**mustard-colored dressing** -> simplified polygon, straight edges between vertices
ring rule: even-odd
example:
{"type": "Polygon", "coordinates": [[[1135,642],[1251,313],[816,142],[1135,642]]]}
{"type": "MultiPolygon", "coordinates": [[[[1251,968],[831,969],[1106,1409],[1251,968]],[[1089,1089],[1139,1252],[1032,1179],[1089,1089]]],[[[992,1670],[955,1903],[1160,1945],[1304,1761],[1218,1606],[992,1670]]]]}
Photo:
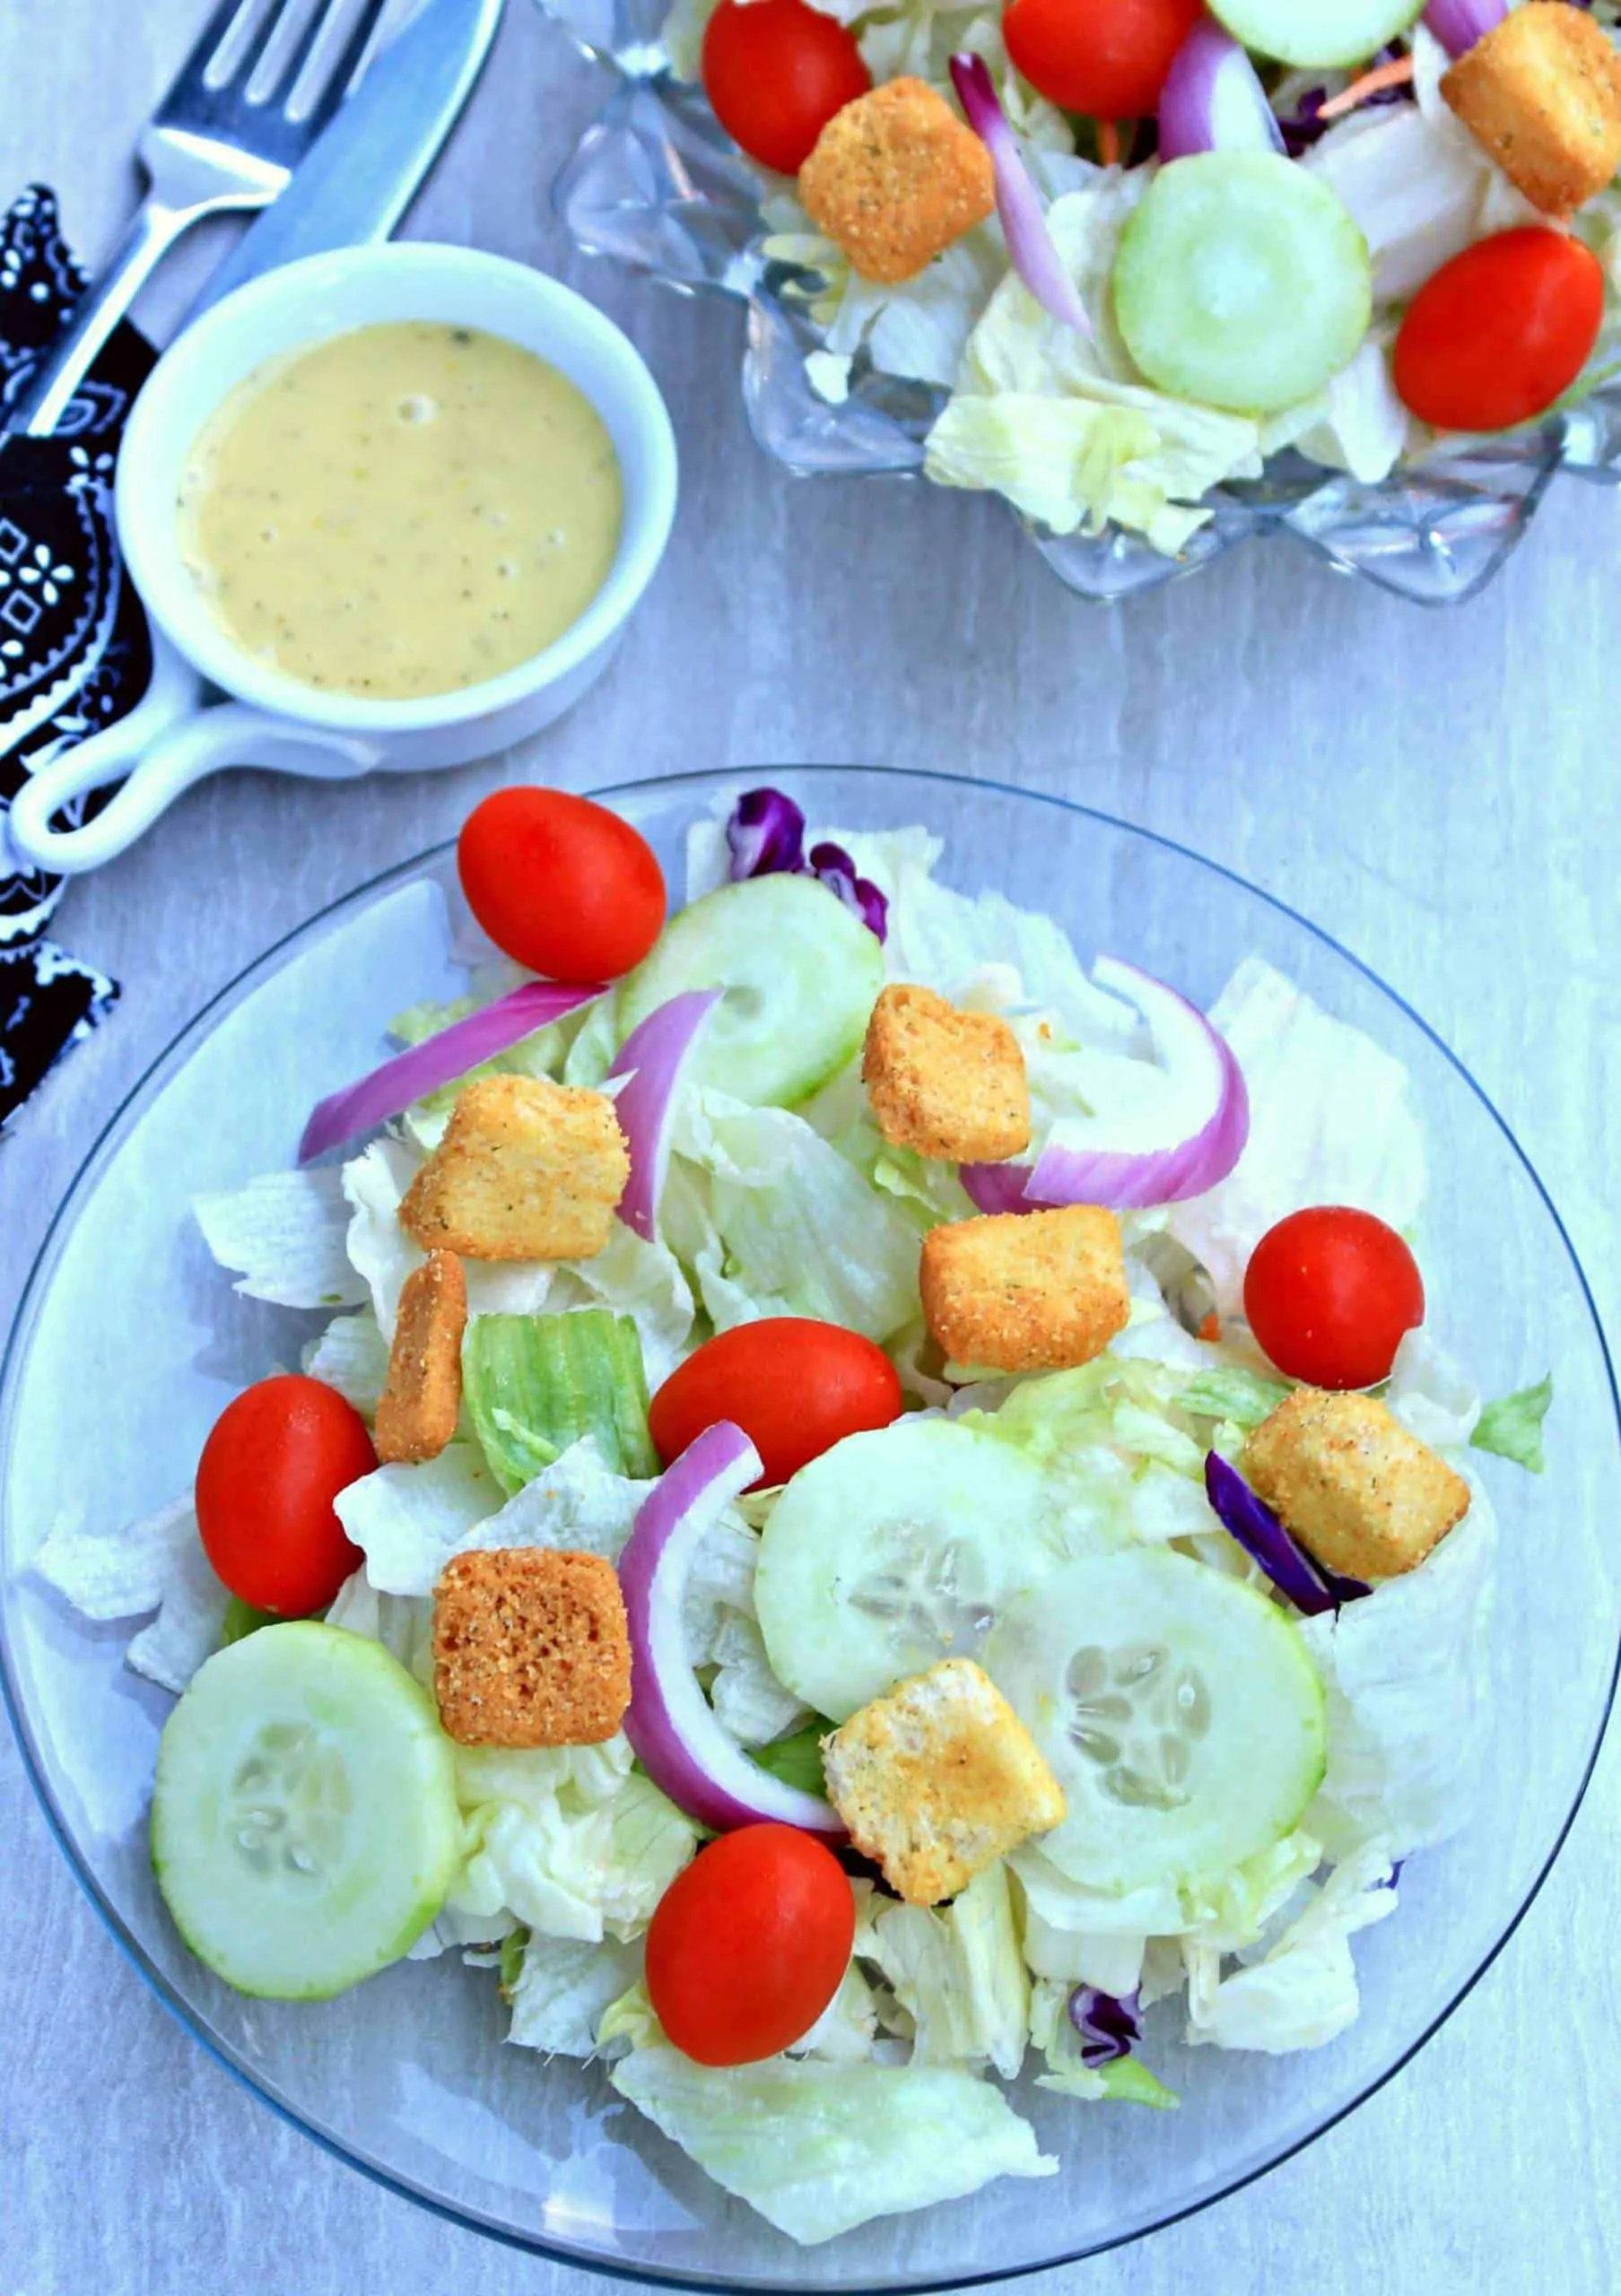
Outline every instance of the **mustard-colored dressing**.
{"type": "Polygon", "coordinates": [[[489,333],[423,321],[363,326],[257,370],[230,396],[197,438],[182,480],[179,505],[181,549],[214,612],[237,644],[309,686],[371,700],[437,695],[487,680],[533,657],[576,622],[607,576],[620,538],[623,482],[614,449],[600,415],[573,383],[529,351],[489,333]]]}

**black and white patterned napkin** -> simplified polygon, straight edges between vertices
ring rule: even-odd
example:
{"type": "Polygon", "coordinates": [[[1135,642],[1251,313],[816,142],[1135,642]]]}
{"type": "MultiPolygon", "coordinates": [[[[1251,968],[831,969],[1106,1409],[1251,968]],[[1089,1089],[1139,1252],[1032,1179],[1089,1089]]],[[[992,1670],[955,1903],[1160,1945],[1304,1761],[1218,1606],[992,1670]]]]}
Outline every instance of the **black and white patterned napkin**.
{"type": "MultiPolygon", "coordinates": [[[[89,1033],[118,996],[116,984],[44,936],[64,881],[27,868],[4,838],[4,813],[31,772],[125,713],[144,693],[153,666],[144,613],[118,561],[112,525],[112,478],[118,440],[131,403],[156,359],[152,346],[127,323],[116,331],[57,432],[45,439],[9,437],[0,448],[0,1129],[10,1121],[63,1051],[89,1033]]],[[[0,222],[0,405],[11,402],[62,326],[86,281],[61,238],[54,194],[39,185],[23,191],[0,222]]],[[[103,800],[95,793],[65,809],[70,826],[92,816],[103,800]]]]}

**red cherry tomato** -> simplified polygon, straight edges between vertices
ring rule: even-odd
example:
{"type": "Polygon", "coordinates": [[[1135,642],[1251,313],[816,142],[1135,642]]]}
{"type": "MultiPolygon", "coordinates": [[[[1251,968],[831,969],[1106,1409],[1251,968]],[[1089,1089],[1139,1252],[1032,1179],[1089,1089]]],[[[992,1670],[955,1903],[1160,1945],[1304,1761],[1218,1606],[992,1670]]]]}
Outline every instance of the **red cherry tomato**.
{"type": "Polygon", "coordinates": [[[1155,111],[1172,61],[1201,13],[1202,0],[1009,0],[1002,21],[1006,44],[1013,64],[1041,94],[1062,109],[1107,120],[1134,118],[1155,111]]]}
{"type": "Polygon", "coordinates": [[[1592,350],[1602,321],[1606,284],[1599,259],[1578,239],[1533,225],[1497,234],[1464,250],[1434,274],[1415,296],[1399,329],[1394,351],[1394,378],[1400,399],[1421,420],[1441,429],[1486,432],[1508,429],[1546,412],[1576,379],[1592,350]]]}
{"type": "Polygon", "coordinates": [[[834,1996],[849,1964],[854,1935],[854,1897],[848,1879],[833,1853],[816,1839],[781,1823],[760,1823],[724,1835],[704,1848],[672,1883],[654,1912],[646,1943],[646,1983],[651,2004],[669,2040],[698,2063],[718,2066],[754,2062],[776,2054],[807,2032],[834,1996]]]}
{"type": "Polygon", "coordinates": [[[667,1466],[710,1425],[728,1419],[747,1432],[762,1457],[764,1486],[781,1483],[850,1433],[888,1426],[903,1408],[900,1377],[880,1347],[858,1333],[811,1318],[777,1318],[740,1326],[706,1342],[660,1387],[649,1408],[649,1426],[655,1446],[667,1466]]]}
{"type": "Polygon", "coordinates": [[[217,1575],[241,1602],[280,1617],[302,1617],[325,1608],[364,1557],[346,1536],[334,1509],[334,1498],[349,1484],[375,1470],[379,1462],[364,1422],[343,1396],[316,1379],[296,1374],[268,1378],[240,1394],[222,1413],[205,1442],[196,1474],[196,1507],[202,1544],[217,1575]]]}
{"type": "Polygon", "coordinates": [[[1292,1213],[1264,1235],[1249,1261],[1244,1284],[1244,1309],[1257,1341],[1278,1370],[1311,1385],[1330,1390],[1370,1387],[1389,1376],[1401,1336],[1424,1321],[1425,1300],[1420,1272],[1407,1245],[1393,1229],[1372,1214],[1348,1207],[1315,1207],[1292,1213]]]}
{"type": "Polygon", "coordinates": [[[517,786],[495,792],[475,807],[459,834],[458,861],[463,890],[480,925],[502,951],[527,969],[563,983],[612,979],[630,970],[647,954],[662,928],[667,902],[663,875],[652,849],[636,830],[606,807],[570,793],[517,786]]]}
{"type": "Polygon", "coordinates": [[[722,0],[706,28],[702,57],[702,84],[720,124],[750,157],[783,174],[796,174],[808,157],[824,126],[845,105],[871,91],[872,80],[852,33],[832,18],[797,0],[722,0]]]}

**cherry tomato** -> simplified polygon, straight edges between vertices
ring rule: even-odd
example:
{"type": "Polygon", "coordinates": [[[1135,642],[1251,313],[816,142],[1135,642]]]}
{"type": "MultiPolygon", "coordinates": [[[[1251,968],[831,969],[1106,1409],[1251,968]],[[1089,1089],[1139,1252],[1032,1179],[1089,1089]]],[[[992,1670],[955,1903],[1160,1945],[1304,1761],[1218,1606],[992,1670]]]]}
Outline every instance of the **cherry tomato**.
{"type": "Polygon", "coordinates": [[[1012,63],[1040,93],[1060,109],[1101,119],[1130,119],[1155,111],[1172,64],[1202,12],[1202,0],[1009,0],[1002,21],[1006,43],[1012,63]]]}
{"type": "Polygon", "coordinates": [[[768,168],[789,175],[798,172],[828,122],[850,102],[870,91],[872,81],[852,33],[832,18],[797,0],[722,0],[708,24],[702,46],[702,74],[704,89],[719,122],[748,155],[768,168]]]}
{"type": "Polygon", "coordinates": [[[302,1617],[325,1608],[364,1557],[345,1535],[332,1504],[338,1492],[377,1468],[377,1457],[365,1423],[343,1396],[316,1379],[296,1374],[266,1378],[228,1405],[205,1441],[196,1474],[196,1509],[203,1546],[217,1575],[241,1603],[281,1617],[302,1617]]]}
{"type": "Polygon", "coordinates": [[[1446,264],[1420,288],[1402,321],[1394,351],[1394,378],[1400,399],[1421,420],[1441,429],[1486,432],[1508,429],[1544,413],[1576,380],[1594,345],[1604,313],[1604,275],[1599,260],[1579,239],[1533,225],[1506,231],[1474,244],[1446,264]]]}
{"type": "Polygon", "coordinates": [[[1243,1306],[1256,1339],[1271,1361],[1285,1374],[1320,1388],[1346,1389],[1371,1387],[1388,1377],[1402,1335],[1424,1321],[1425,1303],[1421,1274],[1408,1246],[1390,1226],[1364,1210],[1332,1206],[1304,1209],[1286,1217],[1264,1235],[1247,1265],[1243,1306]]]}
{"type": "Polygon", "coordinates": [[[718,2066],[754,2062],[774,2055],[808,2032],[835,1994],[848,1968],[854,1935],[854,1898],[848,1878],[832,1852],[816,1839],[781,1823],[759,1823],[722,1836],[703,1849],[671,1884],[653,1914],[646,1942],[646,1984],[652,2005],[669,2040],[698,2063],[718,2066]]]}
{"type": "Polygon", "coordinates": [[[879,1346],[858,1333],[812,1318],[776,1318],[739,1326],[706,1342],[660,1387],[649,1408],[649,1426],[655,1446],[667,1466],[710,1425],[728,1419],[747,1432],[763,1461],[763,1486],[781,1483],[850,1433],[887,1426],[902,1413],[902,1399],[899,1374],[879,1346]]]}
{"type": "Polygon", "coordinates": [[[648,952],[664,926],[667,889],[657,857],[640,832],[606,808],[581,796],[528,786],[497,790],[475,807],[459,834],[458,861],[463,890],[480,925],[502,951],[527,969],[559,981],[582,983],[615,978],[632,970],[648,952]]]}

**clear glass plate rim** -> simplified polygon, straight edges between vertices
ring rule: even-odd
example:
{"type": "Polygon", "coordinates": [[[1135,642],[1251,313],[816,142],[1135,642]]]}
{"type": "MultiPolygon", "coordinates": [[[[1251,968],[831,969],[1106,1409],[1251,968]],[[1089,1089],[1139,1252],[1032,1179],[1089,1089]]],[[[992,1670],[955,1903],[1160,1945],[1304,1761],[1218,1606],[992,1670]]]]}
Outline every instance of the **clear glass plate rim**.
{"type": "MultiPolygon", "coordinates": [[[[23,1709],[4,1632],[0,1630],[0,1697],[48,1831],[115,1943],[176,2022],[252,2096],[335,2159],[439,2217],[527,2254],[632,2283],[690,2289],[780,2291],[786,2283],[735,2274],[675,2272],[618,2263],[561,2240],[536,2238],[423,2187],[313,2121],[202,2026],[103,1896],[51,1795],[23,1709]]],[[[1463,1061],[1406,998],[1331,934],[1276,895],[1178,839],[1076,800],[995,778],[924,769],[823,763],[714,770],[602,785],[587,793],[605,803],[752,779],[757,775],[802,778],[841,774],[975,790],[1076,815],[1175,855],[1265,904],[1334,952],[1395,1005],[1442,1056],[1497,1127],[1546,1210],[1576,1279],[1603,1365],[1617,1439],[1621,1442],[1621,1385],[1586,1272],[1555,1203],[1512,1127],[1463,1061]]],[[[44,1298],[80,1205],[119,1146],[126,1126],[155,1083],[273,972],[295,944],[336,931],[351,913],[449,857],[456,841],[449,839],[374,875],[279,936],[209,999],[162,1048],[129,1088],[84,1156],[51,1219],[26,1281],[0,1362],[0,1462],[8,1457],[19,1372],[44,1298]]],[[[1579,1786],[1547,1856],[1503,1932],[1450,1999],[1397,2059],[1311,2131],[1238,2176],[1142,2228],[1012,2269],[966,2272],[925,2282],[851,2283],[847,2296],[886,2296],[896,2288],[918,2296],[937,2290],[977,2287],[1070,2266],[1149,2236],[1214,2206],[1306,2150],[1394,2080],[1445,2024],[1504,1951],[1547,1880],[1584,1801],[1621,1687],[1621,1646],[1618,1639],[1599,1720],[1579,1786]]]]}

